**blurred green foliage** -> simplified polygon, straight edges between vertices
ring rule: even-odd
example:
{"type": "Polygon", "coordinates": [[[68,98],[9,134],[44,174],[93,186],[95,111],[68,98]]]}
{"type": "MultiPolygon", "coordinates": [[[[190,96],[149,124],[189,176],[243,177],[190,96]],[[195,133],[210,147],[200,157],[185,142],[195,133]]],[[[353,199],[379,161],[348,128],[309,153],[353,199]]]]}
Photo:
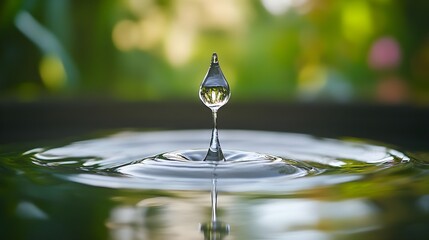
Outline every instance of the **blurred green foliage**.
{"type": "Polygon", "coordinates": [[[257,1],[235,0],[204,1],[198,0],[162,1],[148,0],[107,0],[103,1],[63,0],[3,0],[0,4],[0,93],[2,99],[35,100],[46,97],[65,98],[87,97],[92,98],[112,98],[122,100],[183,100],[198,101],[197,94],[198,87],[207,70],[212,52],[217,52],[224,72],[232,88],[232,98],[243,101],[331,101],[344,102],[355,101],[393,103],[429,104],[429,13],[429,2],[422,0],[413,1],[399,0],[265,0],[257,1]]]}

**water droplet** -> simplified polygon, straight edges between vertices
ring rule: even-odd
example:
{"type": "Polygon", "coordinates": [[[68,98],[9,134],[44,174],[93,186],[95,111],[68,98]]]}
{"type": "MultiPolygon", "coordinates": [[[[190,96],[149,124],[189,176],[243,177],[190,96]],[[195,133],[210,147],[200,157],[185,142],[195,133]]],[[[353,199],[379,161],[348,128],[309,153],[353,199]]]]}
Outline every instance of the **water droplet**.
{"type": "Polygon", "coordinates": [[[204,79],[200,86],[199,93],[200,98],[203,103],[213,111],[217,111],[221,107],[227,103],[230,97],[230,90],[229,85],[220,67],[218,57],[216,53],[213,53],[210,66],[204,79]]]}
{"type": "Polygon", "coordinates": [[[208,107],[212,110],[213,118],[214,123],[212,133],[210,144],[207,154],[204,160],[211,161],[218,161],[225,160],[224,156],[221,149],[218,137],[217,124],[217,113],[218,109],[227,103],[230,97],[230,90],[229,85],[220,67],[218,57],[216,53],[213,53],[210,66],[206,75],[203,81],[200,86],[199,92],[199,96],[202,102],[208,107]]]}

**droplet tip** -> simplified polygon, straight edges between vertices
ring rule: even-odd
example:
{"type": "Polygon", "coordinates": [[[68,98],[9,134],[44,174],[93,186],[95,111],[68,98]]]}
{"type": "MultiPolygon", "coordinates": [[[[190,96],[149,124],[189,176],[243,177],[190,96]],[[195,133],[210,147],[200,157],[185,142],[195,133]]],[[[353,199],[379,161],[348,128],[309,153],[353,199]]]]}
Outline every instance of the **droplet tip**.
{"type": "Polygon", "coordinates": [[[216,52],[215,51],[212,55],[212,61],[210,62],[214,63],[218,63],[218,57],[216,52]]]}

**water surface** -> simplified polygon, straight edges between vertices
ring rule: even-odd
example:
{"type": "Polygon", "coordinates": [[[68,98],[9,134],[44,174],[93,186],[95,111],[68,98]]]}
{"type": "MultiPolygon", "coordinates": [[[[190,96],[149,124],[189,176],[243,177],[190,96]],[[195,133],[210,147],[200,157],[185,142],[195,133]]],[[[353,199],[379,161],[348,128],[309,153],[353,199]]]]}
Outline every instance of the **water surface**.
{"type": "Polygon", "coordinates": [[[426,239],[429,233],[429,160],[428,153],[411,153],[379,145],[370,144],[358,139],[348,140],[323,139],[306,135],[274,132],[226,130],[221,132],[223,150],[226,161],[212,162],[203,160],[207,151],[210,130],[194,130],[190,131],[123,132],[61,144],[55,144],[41,146],[8,148],[2,151],[0,171],[2,222],[5,236],[18,239],[55,239],[205,239],[204,234],[199,228],[200,224],[211,220],[210,193],[214,177],[217,181],[218,199],[218,219],[230,225],[230,232],[221,237],[226,239],[426,239]]]}

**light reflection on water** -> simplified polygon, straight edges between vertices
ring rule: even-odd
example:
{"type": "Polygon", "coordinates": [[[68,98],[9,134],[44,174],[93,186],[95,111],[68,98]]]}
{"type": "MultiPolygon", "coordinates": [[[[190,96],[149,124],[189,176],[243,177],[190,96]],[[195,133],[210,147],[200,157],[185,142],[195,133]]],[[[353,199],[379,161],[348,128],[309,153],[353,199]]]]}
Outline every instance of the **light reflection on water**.
{"type": "MultiPolygon", "coordinates": [[[[346,239],[347,235],[364,233],[376,231],[383,226],[380,211],[374,204],[365,199],[352,199],[340,201],[321,201],[298,198],[294,199],[263,199],[248,201],[235,197],[228,196],[219,198],[223,206],[222,222],[230,223],[232,230],[227,239],[346,239]]],[[[184,200],[159,198],[143,200],[156,203],[155,205],[138,204],[133,206],[118,206],[112,210],[107,225],[114,239],[165,239],[171,238],[178,239],[202,239],[201,233],[197,230],[198,220],[205,219],[208,199],[197,198],[184,200]],[[160,224],[152,225],[155,221],[160,224]],[[157,238],[151,238],[151,236],[157,236],[157,238]]]]}
{"type": "Polygon", "coordinates": [[[203,130],[188,131],[140,132],[121,132],[113,135],[47,148],[36,148],[26,151],[23,155],[4,157],[4,169],[10,169],[2,179],[12,176],[17,180],[10,195],[17,195],[16,209],[14,217],[24,222],[19,225],[24,233],[31,234],[35,232],[44,237],[61,236],[68,231],[67,227],[46,231],[54,224],[70,226],[69,236],[98,234],[98,238],[122,239],[351,239],[423,239],[429,232],[425,227],[429,222],[429,197],[428,159],[418,157],[426,154],[406,154],[390,148],[355,142],[316,138],[306,135],[255,131],[222,131],[222,143],[227,162],[203,162],[210,132],[203,130]],[[207,231],[212,215],[210,192],[213,186],[213,176],[219,194],[216,211],[220,226],[218,230],[207,231]],[[34,221],[38,222],[41,233],[30,227],[34,221]]]}

